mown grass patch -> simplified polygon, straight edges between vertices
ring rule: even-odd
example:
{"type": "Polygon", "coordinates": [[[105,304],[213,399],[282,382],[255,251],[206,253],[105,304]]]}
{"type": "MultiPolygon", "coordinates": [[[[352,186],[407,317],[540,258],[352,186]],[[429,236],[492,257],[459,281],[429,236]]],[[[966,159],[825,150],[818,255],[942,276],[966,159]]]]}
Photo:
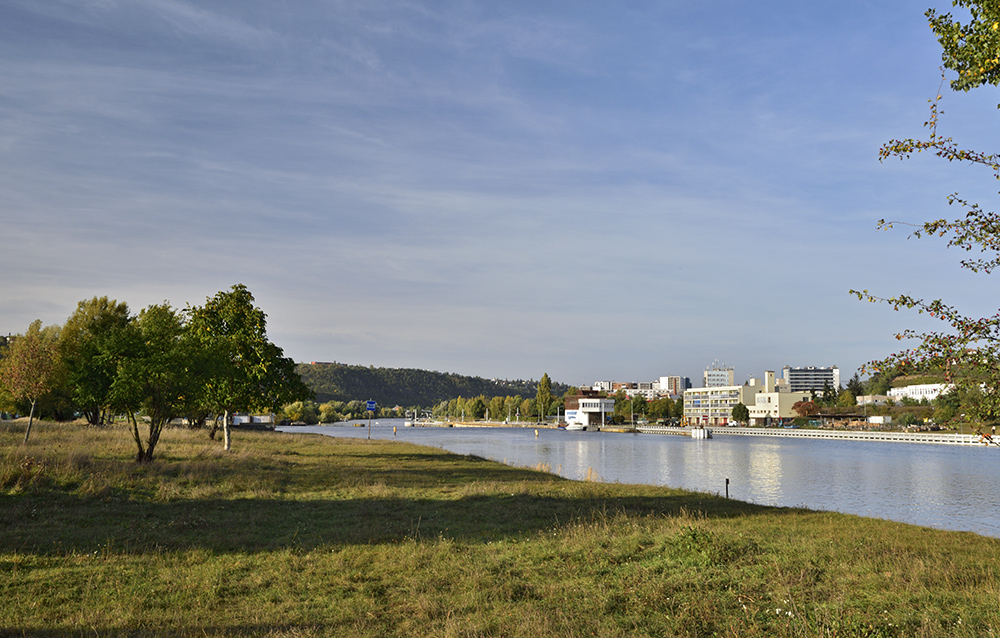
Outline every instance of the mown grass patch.
{"type": "Polygon", "coordinates": [[[31,444],[21,447],[19,425],[0,425],[0,631],[1,635],[476,636],[986,636],[1000,630],[998,540],[825,512],[756,506],[715,496],[654,487],[569,481],[549,474],[403,443],[272,433],[238,433],[231,455],[201,433],[178,429],[165,432],[157,462],[134,465],[124,430],[41,424],[31,444]]]}

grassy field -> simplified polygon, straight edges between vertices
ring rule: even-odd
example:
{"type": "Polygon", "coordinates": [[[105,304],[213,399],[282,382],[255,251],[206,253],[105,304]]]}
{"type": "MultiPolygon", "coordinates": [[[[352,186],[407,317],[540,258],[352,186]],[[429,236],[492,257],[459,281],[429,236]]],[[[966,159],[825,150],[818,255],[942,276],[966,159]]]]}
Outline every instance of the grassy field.
{"type": "Polygon", "coordinates": [[[755,506],[710,495],[654,487],[569,481],[542,471],[516,468],[409,444],[297,434],[236,433],[233,453],[225,454],[202,433],[176,429],[165,432],[153,465],[135,466],[130,438],[124,429],[38,424],[27,447],[20,445],[24,423],[0,426],[0,635],[75,636],[525,636],[992,636],[1000,632],[1000,541],[966,533],[946,532],[832,513],[755,506]]]}

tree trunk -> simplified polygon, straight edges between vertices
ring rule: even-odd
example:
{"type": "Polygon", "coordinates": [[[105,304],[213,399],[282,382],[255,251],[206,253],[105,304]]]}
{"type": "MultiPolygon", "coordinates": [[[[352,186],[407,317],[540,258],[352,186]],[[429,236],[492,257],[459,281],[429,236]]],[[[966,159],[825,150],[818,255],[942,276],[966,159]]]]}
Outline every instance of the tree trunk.
{"type": "Polygon", "coordinates": [[[33,417],[36,405],[37,399],[33,399],[31,405],[29,416],[29,422],[26,431],[23,443],[27,443],[30,433],[33,422],[33,417]]]}
{"type": "Polygon", "coordinates": [[[140,464],[146,462],[146,455],[142,444],[141,435],[138,429],[137,421],[135,417],[134,413],[130,412],[126,419],[131,418],[132,424],[132,430],[133,438],[137,446],[137,451],[136,462],[140,464]]]}
{"type": "Polygon", "coordinates": [[[223,425],[224,437],[224,449],[228,452],[231,448],[231,433],[229,419],[229,414],[228,409],[224,415],[223,425]]]}
{"type": "Polygon", "coordinates": [[[214,441],[217,433],[219,429],[218,420],[218,415],[213,416],[212,422],[212,426],[208,434],[209,438],[214,441]]]}

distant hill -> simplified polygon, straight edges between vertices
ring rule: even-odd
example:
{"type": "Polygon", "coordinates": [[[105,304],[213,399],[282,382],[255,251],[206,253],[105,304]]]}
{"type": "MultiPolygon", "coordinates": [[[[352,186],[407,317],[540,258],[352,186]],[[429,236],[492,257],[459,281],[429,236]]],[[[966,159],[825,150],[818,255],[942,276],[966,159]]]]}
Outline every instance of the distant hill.
{"type": "MultiPolygon", "coordinates": [[[[394,406],[431,408],[442,401],[462,397],[467,398],[483,395],[488,398],[519,395],[524,399],[536,397],[538,380],[497,380],[415,369],[393,368],[379,368],[335,363],[298,364],[297,369],[302,379],[315,393],[317,402],[361,400],[374,399],[381,406],[394,406]]],[[[552,381],[552,392],[553,396],[561,396],[568,389],[568,385],[552,381]]]]}

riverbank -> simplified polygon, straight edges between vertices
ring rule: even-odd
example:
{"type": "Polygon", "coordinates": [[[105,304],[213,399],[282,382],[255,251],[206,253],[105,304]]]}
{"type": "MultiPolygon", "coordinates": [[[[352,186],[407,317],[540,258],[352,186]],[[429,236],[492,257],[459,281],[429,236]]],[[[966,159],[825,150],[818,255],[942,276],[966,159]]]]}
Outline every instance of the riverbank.
{"type": "MultiPolygon", "coordinates": [[[[992,437],[986,438],[978,435],[931,432],[862,431],[789,428],[735,427],[720,426],[710,428],[713,435],[760,436],[865,441],[959,445],[984,445],[993,444],[992,437]]],[[[692,428],[684,428],[661,426],[638,426],[637,431],[646,434],[670,434],[691,435],[692,428]]]]}
{"type": "Polygon", "coordinates": [[[275,433],[239,433],[229,455],[203,433],[171,428],[163,434],[156,463],[138,467],[130,461],[132,443],[125,429],[38,425],[28,446],[18,445],[24,428],[0,426],[0,596],[0,634],[60,636],[80,635],[459,636],[982,636],[1000,631],[1000,541],[978,536],[803,509],[763,507],[710,495],[656,487],[569,481],[535,469],[523,469],[400,442],[275,433]]]}

